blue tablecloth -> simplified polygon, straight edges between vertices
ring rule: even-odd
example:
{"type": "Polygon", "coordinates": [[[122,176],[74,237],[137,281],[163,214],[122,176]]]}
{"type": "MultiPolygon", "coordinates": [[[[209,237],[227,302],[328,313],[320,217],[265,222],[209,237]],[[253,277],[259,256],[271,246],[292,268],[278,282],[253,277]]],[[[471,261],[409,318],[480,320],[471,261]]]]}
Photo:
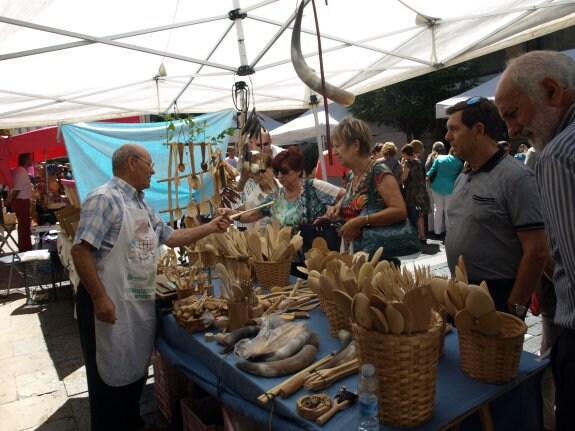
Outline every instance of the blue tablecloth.
{"type": "MultiPolygon", "coordinates": [[[[214,342],[206,342],[202,333],[190,334],[180,327],[171,314],[160,317],[159,334],[156,343],[157,350],[171,363],[178,366],[182,371],[210,393],[217,396],[224,404],[263,424],[268,424],[273,404],[273,428],[281,431],[300,430],[353,430],[357,428],[358,406],[354,405],[338,413],[323,427],[297,416],[296,399],[310,392],[301,390],[287,399],[279,398],[265,406],[259,405],[255,399],[287,378],[267,378],[255,376],[241,371],[235,367],[236,360],[233,353],[226,356],[219,353],[222,347],[214,342]]],[[[535,355],[523,351],[517,378],[513,381],[502,385],[483,384],[465,376],[460,369],[457,333],[453,331],[446,336],[444,354],[439,363],[434,413],[431,421],[413,430],[436,430],[465,416],[479,406],[489,401],[494,424],[496,430],[539,431],[542,425],[540,377],[547,363],[538,361],[535,355]]],[[[339,341],[329,336],[327,318],[320,310],[313,310],[311,319],[307,320],[308,327],[320,335],[320,346],[316,360],[339,348],[339,341]]],[[[333,397],[343,384],[351,391],[357,390],[357,377],[353,375],[339,381],[324,391],[333,397]]],[[[472,415],[463,422],[461,429],[468,430],[481,429],[477,415],[472,415]]],[[[381,425],[381,430],[391,430],[396,429],[381,425]]]]}

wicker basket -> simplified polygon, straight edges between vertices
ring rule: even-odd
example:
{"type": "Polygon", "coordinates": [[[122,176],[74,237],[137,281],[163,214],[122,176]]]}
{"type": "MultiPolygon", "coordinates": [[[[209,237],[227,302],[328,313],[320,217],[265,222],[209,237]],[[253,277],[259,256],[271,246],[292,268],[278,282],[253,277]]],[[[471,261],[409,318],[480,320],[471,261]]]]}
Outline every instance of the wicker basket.
{"type": "Polygon", "coordinates": [[[202,268],[214,268],[216,261],[215,256],[212,252],[202,251],[189,251],[188,254],[189,262],[190,266],[196,265],[201,257],[202,268]]]}
{"type": "Polygon", "coordinates": [[[176,366],[171,365],[154,349],[152,356],[152,360],[154,375],[154,389],[156,402],[160,411],[169,423],[172,423],[174,408],[181,398],[182,398],[194,392],[194,385],[192,381],[186,378],[183,374],[179,372],[176,366]]]}
{"type": "Polygon", "coordinates": [[[182,413],[183,431],[224,431],[223,420],[223,416],[220,403],[215,397],[208,396],[203,398],[181,398],[180,403],[182,413]]]}
{"type": "Polygon", "coordinates": [[[322,308],[328,319],[330,335],[333,337],[338,338],[338,332],[343,329],[351,332],[351,322],[350,318],[345,316],[345,314],[338,309],[334,301],[330,299],[320,296],[320,304],[322,308]]]}
{"type": "Polygon", "coordinates": [[[463,372],[471,378],[490,384],[499,384],[507,382],[515,378],[518,370],[524,339],[527,327],[523,321],[516,317],[506,313],[497,312],[503,320],[503,326],[501,334],[496,336],[490,336],[474,331],[459,332],[459,343],[461,367],[463,372]]]}
{"type": "Polygon", "coordinates": [[[419,426],[432,418],[436,386],[439,340],[443,323],[441,318],[437,313],[433,313],[432,325],[428,331],[408,335],[404,334],[400,335],[386,334],[374,331],[369,331],[352,321],[352,329],[358,350],[359,364],[371,363],[375,366],[379,389],[379,419],[383,424],[394,427],[405,428],[419,426]]]}
{"type": "Polygon", "coordinates": [[[289,280],[291,267],[291,260],[287,260],[278,262],[274,261],[267,262],[263,261],[255,261],[254,264],[257,278],[259,286],[265,289],[270,289],[275,286],[286,286],[289,284],[289,280]]]}

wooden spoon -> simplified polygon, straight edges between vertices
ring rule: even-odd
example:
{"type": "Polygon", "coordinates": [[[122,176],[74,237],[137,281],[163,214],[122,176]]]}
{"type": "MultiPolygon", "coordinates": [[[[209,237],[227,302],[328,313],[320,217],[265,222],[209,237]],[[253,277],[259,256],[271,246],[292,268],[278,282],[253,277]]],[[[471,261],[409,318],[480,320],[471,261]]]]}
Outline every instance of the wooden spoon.
{"type": "Polygon", "coordinates": [[[457,284],[453,279],[449,279],[447,289],[446,291],[452,304],[454,305],[457,310],[459,310],[465,307],[465,302],[457,284]]]}
{"type": "Polygon", "coordinates": [[[369,297],[370,301],[370,305],[378,309],[382,312],[385,312],[385,308],[387,307],[388,303],[384,298],[378,295],[373,295],[369,297]]]}
{"type": "Polygon", "coordinates": [[[337,307],[347,318],[351,317],[352,297],[345,292],[341,291],[342,290],[335,289],[332,293],[334,301],[337,307]]]}
{"type": "Polygon", "coordinates": [[[205,159],[206,153],[206,147],[207,143],[205,142],[203,142],[199,145],[201,145],[201,153],[202,157],[201,168],[203,172],[207,172],[208,170],[208,165],[205,159]]]}
{"type": "Polygon", "coordinates": [[[394,302],[389,304],[387,308],[394,307],[400,312],[403,319],[403,329],[402,333],[409,334],[413,333],[413,323],[414,319],[410,311],[407,307],[403,302],[394,302]]]}
{"type": "Polygon", "coordinates": [[[459,332],[464,332],[471,331],[476,329],[476,325],[477,323],[475,318],[468,309],[463,309],[458,311],[454,318],[455,324],[459,332]]]}
{"type": "Polygon", "coordinates": [[[439,303],[444,303],[444,292],[446,291],[448,283],[447,280],[439,277],[435,277],[430,280],[430,287],[436,302],[439,303]]]}
{"type": "Polygon", "coordinates": [[[194,153],[195,149],[192,142],[189,143],[190,160],[191,170],[192,172],[190,180],[191,187],[195,190],[199,190],[200,186],[200,182],[196,174],[194,153]]]}
{"type": "Polygon", "coordinates": [[[357,293],[354,297],[352,301],[352,314],[354,321],[367,330],[372,330],[373,325],[371,315],[369,299],[366,295],[362,293],[357,293]]]}
{"type": "Polygon", "coordinates": [[[251,233],[247,235],[247,242],[249,251],[252,253],[257,261],[261,261],[263,260],[262,253],[262,247],[260,238],[257,234],[251,233]]]}
{"type": "Polygon", "coordinates": [[[390,304],[385,308],[385,315],[389,328],[389,332],[393,334],[398,335],[402,333],[404,329],[404,320],[402,314],[394,305],[390,304]]]}
{"type": "Polygon", "coordinates": [[[471,291],[467,297],[466,302],[466,307],[474,317],[478,319],[482,316],[488,313],[492,312],[496,310],[495,305],[490,295],[489,295],[481,289],[471,291]]]}
{"type": "Polygon", "coordinates": [[[373,326],[374,329],[379,332],[384,334],[389,332],[389,328],[387,320],[383,312],[379,309],[371,305],[370,310],[373,326]]]}
{"type": "Polygon", "coordinates": [[[375,268],[379,262],[379,260],[381,257],[383,253],[383,247],[379,247],[374,253],[370,261],[371,265],[375,268]]]}
{"type": "Polygon", "coordinates": [[[184,172],[185,170],[185,166],[183,162],[184,144],[182,143],[178,143],[177,146],[178,154],[179,158],[179,162],[177,168],[179,172],[184,172]]]}
{"type": "Polygon", "coordinates": [[[312,248],[313,248],[317,249],[326,253],[329,253],[329,249],[326,240],[322,237],[316,237],[312,242],[312,248]]]}

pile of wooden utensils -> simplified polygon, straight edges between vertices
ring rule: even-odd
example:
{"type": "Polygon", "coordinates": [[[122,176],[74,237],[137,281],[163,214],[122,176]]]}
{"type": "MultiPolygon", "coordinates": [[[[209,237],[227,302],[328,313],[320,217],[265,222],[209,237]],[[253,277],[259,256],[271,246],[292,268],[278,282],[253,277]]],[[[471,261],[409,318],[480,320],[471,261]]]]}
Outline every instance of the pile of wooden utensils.
{"type": "Polygon", "coordinates": [[[429,268],[414,267],[415,276],[404,266],[402,271],[386,261],[378,261],[384,249],[379,248],[370,261],[365,253],[359,252],[349,257],[331,252],[321,258],[319,254],[306,261],[310,287],[320,295],[334,302],[337,308],[347,317],[369,330],[375,330],[383,333],[402,334],[409,334],[428,330],[434,301],[429,284],[431,277],[429,268]],[[351,257],[351,266],[347,265],[351,257]]]}
{"type": "Polygon", "coordinates": [[[167,288],[172,289],[175,285],[176,291],[190,291],[194,290],[198,293],[202,293],[208,288],[207,275],[201,271],[200,265],[192,265],[187,267],[183,266],[178,263],[178,257],[176,253],[173,249],[168,249],[166,253],[158,260],[156,283],[167,288]]]}
{"type": "Polygon", "coordinates": [[[226,233],[211,236],[211,242],[216,249],[218,254],[226,256],[236,256],[245,255],[253,257],[257,261],[280,261],[291,260],[293,256],[303,246],[303,240],[301,236],[297,235],[291,236],[291,227],[286,227],[282,228],[278,222],[274,221],[271,225],[267,225],[263,231],[259,231],[257,223],[254,228],[242,232],[234,227],[230,227],[226,233]]]}
{"type": "Polygon", "coordinates": [[[226,303],[222,300],[209,295],[205,291],[200,297],[196,296],[192,296],[174,302],[174,306],[173,313],[177,322],[186,329],[192,332],[200,331],[210,326],[215,318],[227,314],[226,303]]]}
{"type": "Polygon", "coordinates": [[[433,278],[430,283],[433,294],[437,302],[441,303],[453,318],[458,331],[477,331],[486,335],[497,335],[501,333],[503,325],[503,320],[497,312],[486,283],[483,281],[479,286],[468,283],[467,275],[463,258],[461,255],[455,270],[455,279],[433,278]]]}

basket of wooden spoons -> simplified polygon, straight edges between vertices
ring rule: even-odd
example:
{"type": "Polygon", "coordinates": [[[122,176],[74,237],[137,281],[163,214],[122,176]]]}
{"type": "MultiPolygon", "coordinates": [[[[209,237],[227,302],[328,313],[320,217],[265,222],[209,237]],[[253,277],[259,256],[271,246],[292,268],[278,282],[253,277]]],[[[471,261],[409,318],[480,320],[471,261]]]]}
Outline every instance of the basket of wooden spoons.
{"type": "Polygon", "coordinates": [[[456,277],[446,281],[444,291],[441,282],[432,283],[432,288],[436,297],[443,296],[445,307],[454,318],[455,325],[458,331],[461,367],[463,372],[471,378],[487,383],[496,384],[508,382],[516,377],[522,352],[524,336],[528,328],[522,320],[512,315],[497,311],[486,283],[482,282],[479,286],[468,283],[463,261],[460,257],[459,263],[455,268],[456,277]]]}
{"type": "MultiPolygon", "coordinates": [[[[385,319],[370,324],[371,329],[367,329],[365,320],[359,319],[355,311],[352,317],[352,330],[358,351],[359,363],[374,363],[379,383],[379,420],[387,426],[403,428],[415,427],[425,423],[432,418],[435,396],[439,341],[442,330],[442,319],[437,313],[433,312],[427,331],[411,333],[399,333],[387,332],[380,325],[385,319]]],[[[369,299],[365,297],[358,300],[361,293],[354,297],[354,310],[358,310],[362,307],[370,308],[369,299]],[[356,304],[359,300],[364,305],[356,304]]],[[[391,321],[396,319],[390,314],[391,321]]],[[[377,313],[381,318],[382,314],[377,313]]]]}

